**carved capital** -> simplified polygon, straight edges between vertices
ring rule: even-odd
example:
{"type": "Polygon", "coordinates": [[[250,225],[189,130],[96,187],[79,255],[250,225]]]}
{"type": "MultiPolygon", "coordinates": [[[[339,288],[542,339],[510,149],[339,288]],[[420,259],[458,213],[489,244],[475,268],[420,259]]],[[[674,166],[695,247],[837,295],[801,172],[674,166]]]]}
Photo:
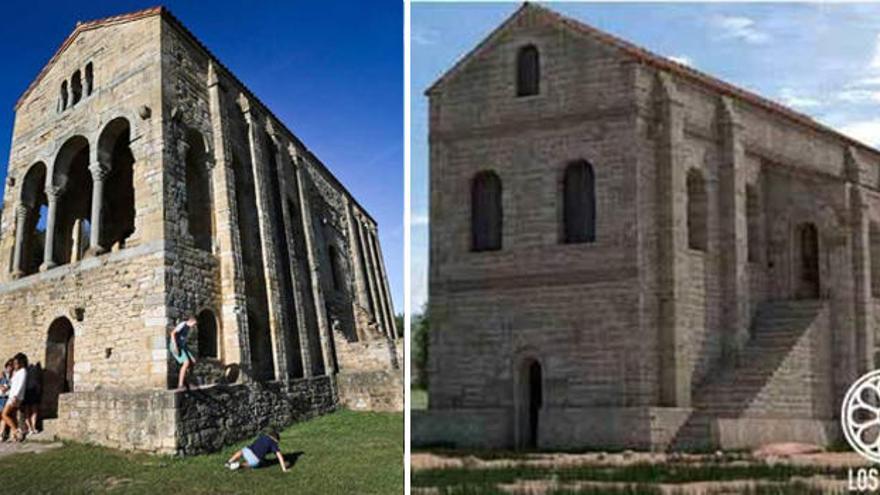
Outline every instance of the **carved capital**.
{"type": "Polygon", "coordinates": [[[88,167],[92,177],[93,181],[99,182],[103,182],[108,176],[110,172],[110,169],[99,162],[95,162],[88,167]]]}
{"type": "Polygon", "coordinates": [[[177,142],[177,149],[179,156],[181,160],[185,160],[188,152],[190,148],[190,144],[184,139],[179,139],[177,142]]]}
{"type": "Polygon", "coordinates": [[[299,170],[302,165],[302,158],[295,146],[291,143],[289,144],[287,149],[290,160],[293,165],[295,169],[299,170]]]}
{"type": "Polygon", "coordinates": [[[24,204],[20,204],[15,207],[15,215],[17,220],[22,221],[26,219],[28,215],[30,208],[24,204]]]}
{"type": "Polygon", "coordinates": [[[57,200],[60,196],[64,190],[60,187],[55,185],[50,185],[45,188],[45,193],[49,202],[53,202],[57,200]]]}
{"type": "Polygon", "coordinates": [[[205,160],[205,169],[208,173],[212,172],[215,167],[216,163],[215,160],[209,158],[205,160]]]}
{"type": "Polygon", "coordinates": [[[248,120],[248,123],[250,123],[250,113],[251,109],[250,107],[250,103],[247,97],[241,92],[236,100],[238,105],[241,110],[245,115],[248,120]]]}

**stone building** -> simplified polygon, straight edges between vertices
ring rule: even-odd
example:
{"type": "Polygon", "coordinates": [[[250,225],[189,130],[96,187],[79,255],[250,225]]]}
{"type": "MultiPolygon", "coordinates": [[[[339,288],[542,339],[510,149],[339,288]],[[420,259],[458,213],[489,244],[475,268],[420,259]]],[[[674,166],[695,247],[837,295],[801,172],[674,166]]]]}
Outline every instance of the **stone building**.
{"type": "Polygon", "coordinates": [[[429,307],[431,318],[429,410],[413,417],[415,443],[469,446],[563,448],[739,448],[784,439],[828,444],[840,436],[836,416],[842,396],[858,375],[874,367],[876,319],[880,310],[880,152],[778,104],[539,6],[525,4],[427,90],[430,106],[430,232],[429,307]]]}
{"type": "Polygon", "coordinates": [[[0,251],[5,262],[0,277],[0,357],[22,351],[43,366],[45,427],[59,436],[127,448],[188,454],[210,450],[252,434],[271,420],[288,423],[346,406],[364,409],[401,409],[402,401],[398,336],[375,221],[315,155],[291,132],[166,9],[155,8],[78,25],[18,100],[0,229],[0,251]],[[199,323],[189,342],[200,360],[195,376],[199,386],[188,392],[174,391],[178,367],[167,352],[168,331],[187,314],[197,314],[199,323]]]}

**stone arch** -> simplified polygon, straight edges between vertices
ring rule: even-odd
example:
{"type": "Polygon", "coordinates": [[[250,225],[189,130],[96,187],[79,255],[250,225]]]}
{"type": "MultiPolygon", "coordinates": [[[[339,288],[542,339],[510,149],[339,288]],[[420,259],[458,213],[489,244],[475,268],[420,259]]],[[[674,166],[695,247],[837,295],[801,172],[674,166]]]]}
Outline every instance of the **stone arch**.
{"type": "Polygon", "coordinates": [[[208,162],[208,156],[204,136],[198,131],[189,127],[186,132],[185,138],[187,145],[185,160],[186,190],[186,208],[189,233],[192,237],[195,247],[211,253],[213,242],[213,206],[210,183],[210,168],[208,162]]]}
{"type": "Polygon", "coordinates": [[[135,226],[134,155],[130,145],[131,139],[131,128],[129,120],[125,117],[117,117],[107,123],[98,138],[98,160],[100,167],[92,172],[103,182],[100,194],[97,218],[92,218],[93,228],[97,229],[96,249],[105,250],[117,244],[122,245],[135,231],[135,226]]]}
{"type": "Polygon", "coordinates": [[[49,266],[66,264],[75,259],[79,259],[88,247],[92,197],[92,177],[89,169],[90,147],[88,140],[84,136],[76,135],[66,140],[57,153],[52,171],[52,193],[57,195],[57,204],[53,220],[50,196],[50,209],[47,229],[46,260],[49,266]]]}
{"type": "Polygon", "coordinates": [[[567,165],[563,174],[562,186],[563,218],[563,243],[579,243],[594,242],[596,235],[595,231],[596,217],[595,182],[593,166],[585,160],[576,160],[567,165]]]}
{"type": "Polygon", "coordinates": [[[517,97],[536,95],[539,93],[540,85],[540,59],[539,52],[536,46],[532,44],[528,44],[519,49],[517,55],[517,97]]]}
{"type": "Polygon", "coordinates": [[[706,251],[708,242],[707,236],[708,206],[708,202],[705,179],[702,172],[697,169],[692,169],[688,171],[686,181],[687,221],[688,247],[695,250],[706,251]]]}
{"type": "Polygon", "coordinates": [[[487,251],[500,250],[502,246],[503,213],[502,206],[502,182],[496,173],[490,170],[477,173],[473,178],[471,184],[471,227],[472,251],[487,251]]]}
{"type": "Polygon", "coordinates": [[[46,417],[57,417],[58,399],[60,394],[74,391],[74,346],[75,334],[73,326],[69,319],[63,316],[57,318],[51,323],[47,332],[45,363],[45,370],[43,376],[43,383],[42,414],[46,417]]]}
{"type": "Polygon", "coordinates": [[[220,354],[219,335],[217,321],[215,314],[211,309],[206,308],[199,312],[197,316],[197,348],[199,357],[206,358],[219,358],[220,354]]]}
{"type": "Polygon", "coordinates": [[[17,240],[19,253],[17,263],[13,270],[20,275],[27,275],[36,273],[43,261],[47,210],[48,200],[45,192],[47,173],[47,168],[44,162],[37,162],[29,168],[22,183],[20,198],[21,208],[15,213],[22,216],[17,219],[18,238],[17,240]]]}
{"type": "Polygon", "coordinates": [[[73,74],[71,78],[71,106],[75,105],[81,100],[82,96],[82,79],[80,70],[76,70],[73,74]]]}

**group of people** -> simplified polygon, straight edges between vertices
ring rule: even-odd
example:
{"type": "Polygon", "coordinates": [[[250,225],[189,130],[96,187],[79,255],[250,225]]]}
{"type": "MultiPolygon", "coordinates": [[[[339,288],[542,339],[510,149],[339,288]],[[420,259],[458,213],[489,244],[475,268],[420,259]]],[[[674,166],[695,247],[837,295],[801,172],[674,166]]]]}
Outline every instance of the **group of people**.
{"type": "Polygon", "coordinates": [[[30,366],[26,354],[18,353],[4,364],[4,368],[0,373],[0,415],[0,440],[6,442],[11,438],[18,442],[24,441],[27,436],[41,433],[37,429],[37,424],[39,417],[39,406],[41,399],[41,378],[38,366],[30,366]],[[19,415],[23,416],[23,421],[19,422],[19,415]]]}

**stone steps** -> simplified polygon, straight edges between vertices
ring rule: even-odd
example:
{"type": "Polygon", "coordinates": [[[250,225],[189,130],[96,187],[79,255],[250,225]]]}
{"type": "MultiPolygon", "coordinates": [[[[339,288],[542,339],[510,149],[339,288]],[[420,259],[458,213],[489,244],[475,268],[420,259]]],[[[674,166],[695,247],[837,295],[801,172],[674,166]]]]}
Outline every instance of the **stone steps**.
{"type": "Polygon", "coordinates": [[[825,306],[825,301],[803,301],[781,301],[762,304],[753,321],[750,339],[743,350],[737,364],[720,369],[707,381],[698,387],[693,396],[692,405],[694,412],[677,434],[671,445],[672,449],[700,450],[712,447],[712,426],[716,418],[727,417],[740,417],[747,412],[762,415],[771,415],[786,407],[788,402],[784,396],[765,397],[762,392],[773,386],[775,380],[798,379],[797,371],[790,368],[792,362],[797,363],[802,362],[812,356],[809,344],[804,342],[804,337],[825,306]]]}

